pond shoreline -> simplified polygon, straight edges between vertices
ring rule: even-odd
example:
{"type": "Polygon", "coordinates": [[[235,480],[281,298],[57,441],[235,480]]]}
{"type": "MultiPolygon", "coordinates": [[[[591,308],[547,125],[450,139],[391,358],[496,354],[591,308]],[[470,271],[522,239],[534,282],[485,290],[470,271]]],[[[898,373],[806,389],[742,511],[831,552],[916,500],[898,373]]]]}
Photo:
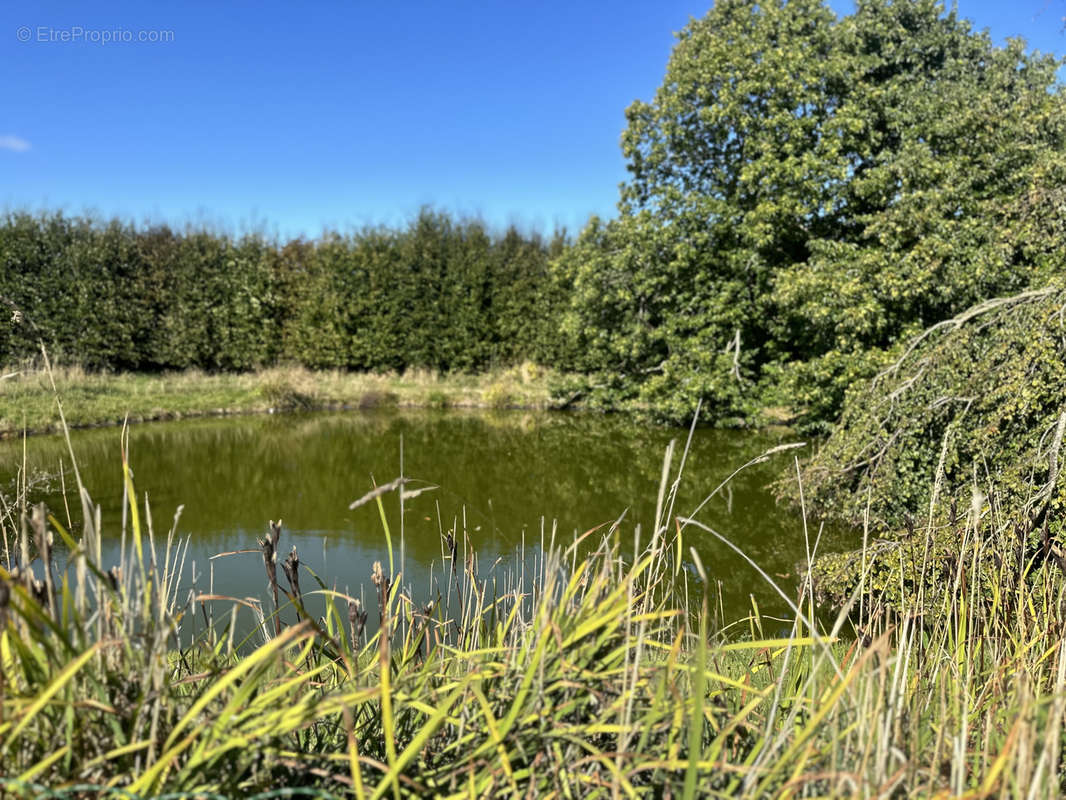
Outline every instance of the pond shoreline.
{"type": "MultiPolygon", "coordinates": [[[[409,403],[399,402],[384,404],[329,404],[292,408],[222,408],[162,413],[149,416],[131,416],[123,419],[110,419],[71,423],[67,426],[69,430],[85,430],[120,427],[125,424],[139,424],[188,420],[300,413],[365,411],[380,409],[419,410],[516,411],[560,412],[585,411],[589,409],[573,407],[562,409],[548,406],[520,404],[496,405],[469,403],[457,403],[441,406],[424,403],[409,403]]],[[[23,436],[44,436],[62,433],[63,428],[57,416],[54,424],[41,428],[23,430],[7,428],[0,430],[0,442],[23,436]]]]}
{"type": "MultiPolygon", "coordinates": [[[[54,369],[55,391],[45,370],[5,370],[6,378],[0,381],[0,439],[61,432],[62,426],[56,405],[56,392],[61,400],[68,428],[75,429],[109,427],[132,423],[293,412],[366,410],[377,408],[404,408],[512,410],[553,410],[550,385],[559,375],[530,363],[475,375],[411,371],[401,374],[349,373],[338,371],[314,371],[299,367],[282,367],[243,373],[207,373],[197,370],[162,373],[96,373],[77,368],[63,367],[54,369]]],[[[567,407],[580,410],[579,403],[567,407]]]]}

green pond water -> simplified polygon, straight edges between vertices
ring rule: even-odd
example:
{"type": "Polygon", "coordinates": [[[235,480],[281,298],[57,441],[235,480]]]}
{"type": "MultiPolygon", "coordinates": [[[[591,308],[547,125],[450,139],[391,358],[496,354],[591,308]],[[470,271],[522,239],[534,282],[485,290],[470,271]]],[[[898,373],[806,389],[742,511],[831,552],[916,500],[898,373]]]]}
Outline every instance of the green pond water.
{"type": "MultiPolygon", "coordinates": [[[[671,439],[678,441],[671,481],[689,431],[642,427],[619,417],[560,413],[375,410],[363,412],[260,416],[147,424],[130,428],[130,461],[142,509],[147,495],[158,543],[163,542],[180,506],[176,535],[188,544],[182,590],[267,598],[266,579],[257,543],[271,519],[284,519],[279,560],[295,545],[301,559],[326,585],[373,599],[370,577],[373,561],[389,564],[383,527],[375,502],[349,511],[349,503],[401,474],[413,479],[408,489],[437,486],[405,502],[402,544],[403,583],[421,603],[447,592],[447,572],[442,570],[442,534],[451,533],[476,551],[479,578],[503,585],[537,554],[554,529],[557,543],[624,516],[619,533],[631,549],[637,524],[645,542],[652,527],[664,455],[671,439]]],[[[794,597],[798,580],[796,566],[806,554],[803,519],[793,509],[776,504],[768,485],[793,468],[791,451],[739,473],[695,517],[731,540],[794,597]]],[[[675,513],[687,516],[732,472],[772,446],[797,441],[796,435],[779,431],[696,430],[682,476],[675,513]]],[[[123,514],[119,428],[72,431],[73,447],[82,478],[102,512],[105,566],[118,562],[123,514]]],[[[764,613],[787,617],[787,605],[749,564],[707,533],[688,527],[684,544],[695,546],[711,578],[713,600],[733,620],[749,613],[753,595],[764,613]]],[[[61,463],[69,489],[73,481],[66,446],[61,437],[29,437],[25,466],[40,481],[35,492],[63,522],[68,518],[58,478],[61,463]]],[[[21,440],[0,441],[0,485],[8,495],[24,458],[21,440]]],[[[401,567],[399,502],[395,492],[382,496],[392,531],[397,570],[401,567]]],[[[822,533],[821,549],[840,549],[852,534],[831,530],[822,533]]],[[[70,512],[79,531],[74,492],[69,492],[70,512]]],[[[819,534],[817,520],[807,520],[811,541],[819,534]]],[[[318,588],[309,573],[302,580],[303,591],[318,588]]],[[[689,564],[690,587],[700,581],[689,564]]]]}

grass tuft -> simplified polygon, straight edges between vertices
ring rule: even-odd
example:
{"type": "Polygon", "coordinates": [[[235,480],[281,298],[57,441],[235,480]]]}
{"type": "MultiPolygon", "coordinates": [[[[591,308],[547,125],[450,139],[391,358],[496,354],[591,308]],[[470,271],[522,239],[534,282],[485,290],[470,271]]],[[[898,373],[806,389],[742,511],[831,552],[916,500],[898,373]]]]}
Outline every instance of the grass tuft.
{"type": "MultiPolygon", "coordinates": [[[[182,594],[183,544],[154,530],[149,506],[139,503],[129,465],[123,470],[131,531],[117,564],[102,563],[97,513],[88,492],[78,487],[87,523],[79,535],[33,504],[24,479],[0,527],[7,544],[0,579],[0,788],[11,797],[33,797],[45,790],[84,797],[218,794],[233,797],[300,789],[343,797],[799,797],[1060,796],[1065,788],[1061,734],[1066,708],[1066,586],[1054,563],[1037,570],[1011,561],[1002,523],[977,502],[959,522],[965,533],[960,557],[934,598],[912,595],[905,585],[892,606],[857,589],[837,617],[823,624],[808,579],[789,600],[796,614],[789,620],[769,620],[754,605],[749,618],[726,626],[717,616],[706,568],[684,543],[693,536],[718,536],[738,551],[739,544],[673,507],[681,471],[669,448],[650,536],[623,536],[622,519],[561,544],[549,532],[506,571],[482,574],[477,554],[457,529],[442,532],[441,586],[413,587],[404,580],[401,557],[373,567],[371,606],[319,584],[274,522],[262,544],[269,601],[182,594]],[[243,642],[236,636],[238,615],[251,615],[256,631],[243,642]],[[55,560],[50,540],[70,548],[64,564],[55,560]],[[200,624],[221,607],[228,621],[200,624]],[[284,552],[285,586],[277,577],[278,554],[284,552]]],[[[403,502],[405,479],[398,478],[355,502],[403,502]]],[[[395,541],[382,513],[383,537],[395,541]]]]}

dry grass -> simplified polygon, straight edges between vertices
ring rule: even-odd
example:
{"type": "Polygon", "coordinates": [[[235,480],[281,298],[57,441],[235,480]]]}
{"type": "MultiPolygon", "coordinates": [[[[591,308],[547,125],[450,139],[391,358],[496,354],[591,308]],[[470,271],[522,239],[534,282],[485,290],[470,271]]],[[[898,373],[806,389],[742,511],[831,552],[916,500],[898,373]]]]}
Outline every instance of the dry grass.
{"type": "MultiPolygon", "coordinates": [[[[208,374],[198,370],[162,374],[94,373],[75,366],[55,369],[55,380],[63,398],[68,424],[72,427],[119,424],[128,417],[131,422],[198,416],[328,409],[355,409],[381,406],[545,409],[550,406],[550,386],[555,374],[530,363],[477,375],[438,374],[423,370],[410,370],[402,374],[351,373],[336,371],[314,371],[301,367],[277,367],[249,373],[208,374]]],[[[60,425],[50,381],[45,371],[32,364],[0,370],[0,436],[29,432],[59,431],[60,425]]]]}

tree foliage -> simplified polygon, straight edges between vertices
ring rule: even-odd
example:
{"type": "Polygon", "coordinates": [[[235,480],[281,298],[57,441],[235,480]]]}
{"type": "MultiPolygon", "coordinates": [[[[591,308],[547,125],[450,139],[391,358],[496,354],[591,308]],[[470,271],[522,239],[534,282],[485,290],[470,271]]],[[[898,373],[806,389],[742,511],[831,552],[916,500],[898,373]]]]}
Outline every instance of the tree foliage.
{"type": "Polygon", "coordinates": [[[574,291],[566,325],[584,353],[584,367],[597,371],[604,403],[647,405],[669,420],[690,416],[699,397],[707,398],[716,418],[744,417],[775,396],[805,408],[809,425],[834,419],[847,386],[883,366],[896,342],[989,296],[1014,292],[1046,277],[1046,259],[1025,243],[1025,199],[1043,191],[1066,149],[1066,117],[1054,59],[1028,52],[1019,40],[1001,48],[935,0],[860,0],[854,14],[838,19],[821,0],[719,0],[706,16],[683,29],[655,99],[630,106],[622,142],[631,178],[622,186],[618,220],[591,223],[557,266],[574,291]]]}
{"type": "MultiPolygon", "coordinates": [[[[866,513],[889,529],[903,529],[908,519],[940,514],[950,503],[967,503],[975,485],[987,494],[993,483],[1000,502],[1011,507],[1033,507],[1033,493],[1047,492],[1055,460],[1066,460],[1066,453],[1055,457],[1061,442],[1056,433],[1059,418],[1066,410],[1066,337],[1063,332],[1066,296],[1061,279],[1045,288],[987,301],[935,327],[910,343],[903,355],[873,380],[855,387],[848,397],[840,423],[804,469],[804,493],[813,508],[833,511],[859,523],[866,513]]],[[[1056,486],[1053,509],[1066,508],[1066,489],[1056,486]]]]}
{"type": "MultiPolygon", "coordinates": [[[[1004,529],[1020,551],[1012,562],[1020,568],[1052,558],[1066,566],[1066,529],[1063,524],[1066,490],[1061,476],[1066,454],[1062,447],[1066,424],[1066,283],[1060,278],[1043,288],[984,302],[937,326],[910,342],[900,357],[874,379],[849,391],[840,423],[804,469],[802,485],[808,509],[866,523],[880,540],[864,557],[873,570],[869,589],[894,596],[902,586],[916,587],[915,565],[952,563],[967,535],[960,521],[972,509],[971,519],[984,516],[992,528],[1004,529]]],[[[823,557],[814,569],[824,592],[839,599],[846,598],[857,582],[859,553],[823,557]]],[[[928,573],[931,592],[939,573],[928,573]]],[[[781,487],[795,494],[790,481],[781,487]]]]}

